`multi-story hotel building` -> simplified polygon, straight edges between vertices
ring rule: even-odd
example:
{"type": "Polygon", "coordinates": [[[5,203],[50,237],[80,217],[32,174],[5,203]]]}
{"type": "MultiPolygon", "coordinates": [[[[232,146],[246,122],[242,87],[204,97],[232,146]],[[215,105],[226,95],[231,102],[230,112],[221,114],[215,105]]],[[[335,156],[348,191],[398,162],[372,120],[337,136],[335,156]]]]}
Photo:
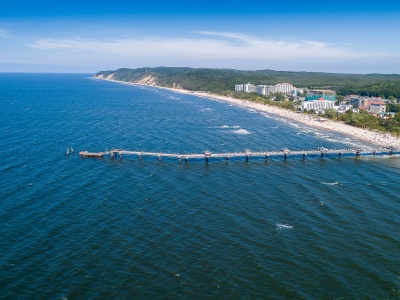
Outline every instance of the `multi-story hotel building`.
{"type": "Polygon", "coordinates": [[[244,85],[242,84],[237,84],[239,85],[235,85],[235,91],[243,91],[244,89],[244,85]]]}
{"type": "Polygon", "coordinates": [[[253,85],[253,84],[247,83],[249,84],[244,84],[243,89],[243,91],[248,93],[252,92],[256,92],[256,86],[253,85]]]}

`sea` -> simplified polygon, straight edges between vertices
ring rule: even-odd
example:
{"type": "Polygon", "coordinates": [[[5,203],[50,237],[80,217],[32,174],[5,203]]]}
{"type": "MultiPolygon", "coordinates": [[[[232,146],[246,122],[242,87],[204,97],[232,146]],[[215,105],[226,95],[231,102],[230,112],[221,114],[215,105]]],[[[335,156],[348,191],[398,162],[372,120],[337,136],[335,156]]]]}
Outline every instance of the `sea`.
{"type": "Polygon", "coordinates": [[[400,156],[335,155],[280,158],[232,158],[227,162],[221,158],[179,160],[175,158],[138,157],[134,156],[91,158],[79,157],[79,151],[99,152],[115,148],[130,150],[179,153],[228,152],[292,149],[345,148],[370,145],[352,137],[311,127],[266,113],[213,100],[153,87],[135,86],[92,79],[92,74],[46,74],[0,73],[0,299],[369,299],[400,299],[400,156]]]}

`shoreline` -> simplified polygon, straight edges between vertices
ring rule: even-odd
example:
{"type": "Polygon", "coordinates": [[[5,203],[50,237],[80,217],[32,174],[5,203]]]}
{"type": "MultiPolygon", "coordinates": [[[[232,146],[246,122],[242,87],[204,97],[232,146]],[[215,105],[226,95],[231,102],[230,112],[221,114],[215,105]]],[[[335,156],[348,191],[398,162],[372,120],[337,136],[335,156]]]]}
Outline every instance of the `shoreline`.
{"type": "Polygon", "coordinates": [[[154,85],[153,85],[120,81],[109,78],[102,78],[93,76],[94,79],[103,80],[130,85],[152,87],[159,88],[182,94],[193,95],[211,100],[223,101],[234,105],[253,109],[271,114],[301,123],[311,127],[321,128],[327,130],[336,132],[354,137],[360,140],[374,144],[383,147],[387,147],[391,146],[396,148],[400,148],[400,137],[395,136],[388,133],[377,132],[345,124],[344,123],[330,120],[322,121],[317,120],[313,115],[309,115],[288,110],[283,108],[257,103],[243,99],[237,99],[225,96],[198,91],[192,91],[181,89],[176,89],[154,85]]]}

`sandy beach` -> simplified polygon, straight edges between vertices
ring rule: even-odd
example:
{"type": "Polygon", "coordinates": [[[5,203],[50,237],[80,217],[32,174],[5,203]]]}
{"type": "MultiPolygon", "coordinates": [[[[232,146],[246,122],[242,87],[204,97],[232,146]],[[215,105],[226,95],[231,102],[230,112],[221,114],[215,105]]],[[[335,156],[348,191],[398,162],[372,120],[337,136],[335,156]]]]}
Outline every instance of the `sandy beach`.
{"type": "Polygon", "coordinates": [[[370,143],[383,147],[388,147],[390,146],[400,148],[400,138],[390,134],[378,132],[351,126],[340,122],[328,120],[321,121],[314,115],[303,114],[277,107],[234,98],[203,92],[195,91],[190,91],[182,89],[175,89],[158,86],[153,83],[149,84],[133,83],[126,82],[110,79],[112,78],[105,78],[93,77],[96,79],[111,81],[131,85],[146,86],[150,86],[168,90],[178,93],[194,95],[200,97],[212,100],[223,101],[235,105],[253,109],[271,114],[305,124],[312,127],[320,128],[345,134],[370,143]]]}

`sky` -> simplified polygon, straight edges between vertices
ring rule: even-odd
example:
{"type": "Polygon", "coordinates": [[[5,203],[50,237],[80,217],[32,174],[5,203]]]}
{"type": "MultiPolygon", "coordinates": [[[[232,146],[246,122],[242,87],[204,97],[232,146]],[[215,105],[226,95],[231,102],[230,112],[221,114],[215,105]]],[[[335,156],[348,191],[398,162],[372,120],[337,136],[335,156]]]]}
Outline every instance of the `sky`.
{"type": "Polygon", "coordinates": [[[267,69],[287,71],[302,71],[344,73],[400,73],[400,1],[374,0],[354,1],[348,0],[290,1],[212,1],[208,0],[142,1],[129,0],[67,1],[14,1],[1,1],[0,8],[0,72],[22,72],[93,73],[103,70],[114,70],[122,67],[131,68],[165,66],[205,68],[226,68],[246,70],[258,70],[267,69]]]}

